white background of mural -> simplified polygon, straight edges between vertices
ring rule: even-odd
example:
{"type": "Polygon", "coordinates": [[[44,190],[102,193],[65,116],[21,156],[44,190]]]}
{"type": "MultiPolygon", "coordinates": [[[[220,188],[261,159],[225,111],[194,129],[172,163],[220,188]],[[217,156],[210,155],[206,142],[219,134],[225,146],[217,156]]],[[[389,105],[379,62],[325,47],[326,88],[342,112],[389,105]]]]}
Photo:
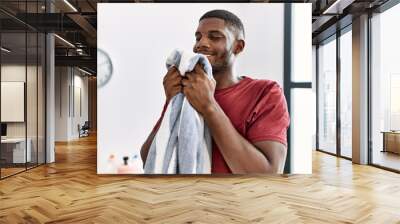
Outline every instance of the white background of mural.
{"type": "MultiPolygon", "coordinates": [[[[111,173],[115,171],[115,167],[108,162],[109,156],[113,154],[118,167],[123,163],[122,156],[128,156],[130,162],[135,155],[136,161],[141,165],[140,148],[158,119],[161,113],[165,99],[162,80],[166,72],[165,59],[173,49],[178,48],[191,51],[195,40],[194,34],[198,24],[198,20],[205,12],[215,9],[225,9],[237,14],[244,24],[246,35],[246,44],[245,51],[238,58],[236,69],[238,74],[250,76],[254,78],[271,79],[283,85],[283,4],[109,4],[98,4],[98,47],[106,52],[111,58],[113,65],[113,72],[112,77],[106,85],[98,89],[98,173],[111,173]]],[[[306,65],[305,72],[311,73],[311,37],[306,36],[309,31],[298,35],[304,35],[303,39],[310,39],[309,58],[302,56],[306,65]]],[[[299,151],[298,155],[310,155],[308,160],[300,159],[300,163],[311,163],[311,144],[309,148],[299,148],[298,150],[310,151],[310,153],[303,153],[299,151]]],[[[303,21],[306,28],[311,30],[311,19],[293,18],[294,21],[303,21]]],[[[311,164],[307,168],[311,173],[311,164]]],[[[299,18],[304,14],[298,13],[299,18]]],[[[309,8],[306,3],[304,9],[309,8]]]]}

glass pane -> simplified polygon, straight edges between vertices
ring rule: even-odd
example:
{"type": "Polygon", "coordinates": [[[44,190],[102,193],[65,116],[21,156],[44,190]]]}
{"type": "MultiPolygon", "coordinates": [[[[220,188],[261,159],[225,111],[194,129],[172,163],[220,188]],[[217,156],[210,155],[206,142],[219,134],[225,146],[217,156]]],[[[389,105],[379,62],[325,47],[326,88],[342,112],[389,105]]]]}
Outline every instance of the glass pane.
{"type": "Polygon", "coordinates": [[[400,87],[400,64],[398,60],[398,52],[400,52],[400,33],[392,27],[398,27],[398,21],[400,21],[400,5],[397,5],[392,8],[380,14],[375,15],[372,19],[372,74],[372,78],[371,82],[372,88],[372,151],[372,163],[393,169],[400,170],[400,107],[399,103],[400,87]]]}
{"type": "Polygon", "coordinates": [[[318,48],[318,61],[319,67],[318,76],[319,85],[318,90],[319,100],[318,104],[319,122],[318,126],[319,132],[319,136],[318,141],[319,145],[319,149],[336,154],[336,41],[335,39],[323,45],[318,48]]]}
{"type": "Polygon", "coordinates": [[[340,37],[340,60],[341,68],[340,91],[340,108],[341,130],[341,155],[351,158],[352,156],[352,35],[351,30],[340,37]]]}
{"type": "MultiPolygon", "coordinates": [[[[38,40],[37,31],[29,29],[27,32],[27,80],[26,84],[27,88],[27,97],[26,101],[27,105],[26,109],[27,111],[27,138],[28,150],[30,147],[30,157],[28,160],[27,167],[29,168],[33,167],[37,165],[37,134],[38,130],[37,119],[38,112],[37,103],[38,94],[37,83],[37,76],[38,70],[37,66],[38,62],[38,40]]],[[[27,3],[26,11],[29,16],[34,13],[38,13],[38,5],[37,1],[32,1],[27,3]]],[[[38,21],[30,17],[27,19],[36,24],[38,21]]]]}
{"type": "Polygon", "coordinates": [[[315,94],[312,89],[292,89],[292,108],[291,119],[292,141],[293,167],[292,173],[300,173],[311,174],[312,170],[312,149],[312,141],[313,133],[315,133],[315,124],[316,120],[315,109],[315,94]]]}
{"type": "Polygon", "coordinates": [[[293,62],[292,73],[292,82],[312,82],[312,72],[306,72],[311,70],[310,65],[308,59],[312,57],[310,47],[312,45],[311,40],[308,36],[304,35],[304,32],[311,33],[311,23],[304,23],[304,20],[311,20],[311,8],[309,4],[292,4],[293,8],[292,9],[293,14],[292,21],[292,27],[293,31],[292,36],[292,48],[293,54],[292,58],[293,62]]]}
{"type": "Polygon", "coordinates": [[[26,91],[26,35],[24,31],[19,33],[1,33],[1,46],[3,50],[1,50],[1,102],[1,120],[2,126],[1,155],[2,177],[8,176],[21,171],[25,170],[26,161],[30,159],[30,151],[26,149],[25,95],[26,91]]]}
{"type": "Polygon", "coordinates": [[[28,43],[27,50],[28,55],[27,56],[27,103],[27,135],[28,149],[29,147],[31,152],[27,164],[28,168],[32,167],[37,165],[37,134],[38,130],[37,121],[38,121],[37,116],[38,115],[37,110],[37,96],[38,92],[37,91],[37,76],[38,70],[37,65],[38,61],[37,52],[38,38],[36,32],[27,33],[28,43]]]}
{"type": "Polygon", "coordinates": [[[39,59],[38,68],[38,163],[41,164],[45,163],[45,79],[45,56],[46,58],[45,49],[45,35],[39,32],[38,39],[39,37],[38,44],[38,61],[39,59]]]}
{"type": "MultiPolygon", "coordinates": [[[[45,96],[45,78],[44,74],[45,54],[45,38],[44,34],[39,34],[32,28],[27,27],[22,23],[0,12],[1,28],[1,52],[2,56],[1,61],[1,84],[2,101],[0,109],[2,116],[2,143],[0,146],[0,159],[1,177],[7,176],[25,170],[27,166],[28,168],[44,162],[44,146],[45,106],[44,102],[45,96]],[[41,148],[38,153],[39,146],[41,148]]],[[[1,1],[0,6],[18,17],[24,17],[26,12],[29,20],[34,23],[38,22],[28,16],[33,13],[43,13],[45,9],[45,0],[39,1],[1,1]]]]}

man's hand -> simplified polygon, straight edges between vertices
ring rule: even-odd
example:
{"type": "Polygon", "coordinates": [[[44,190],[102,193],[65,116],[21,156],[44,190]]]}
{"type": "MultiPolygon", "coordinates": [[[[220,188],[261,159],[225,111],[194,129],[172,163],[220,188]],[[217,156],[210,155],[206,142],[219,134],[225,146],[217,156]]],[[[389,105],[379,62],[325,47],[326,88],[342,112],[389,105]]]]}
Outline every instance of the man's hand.
{"type": "Polygon", "coordinates": [[[216,104],[217,104],[215,100],[214,95],[216,84],[215,80],[213,79],[210,80],[207,75],[202,68],[200,64],[197,64],[192,72],[188,72],[182,80],[183,90],[182,90],[189,102],[193,107],[198,112],[203,115],[214,108],[216,104]]]}
{"type": "Polygon", "coordinates": [[[182,90],[181,81],[183,77],[180,75],[179,71],[175,66],[171,66],[168,70],[168,71],[164,77],[163,82],[164,89],[166,97],[166,102],[168,102],[176,95],[180,92],[182,92],[182,90]]]}

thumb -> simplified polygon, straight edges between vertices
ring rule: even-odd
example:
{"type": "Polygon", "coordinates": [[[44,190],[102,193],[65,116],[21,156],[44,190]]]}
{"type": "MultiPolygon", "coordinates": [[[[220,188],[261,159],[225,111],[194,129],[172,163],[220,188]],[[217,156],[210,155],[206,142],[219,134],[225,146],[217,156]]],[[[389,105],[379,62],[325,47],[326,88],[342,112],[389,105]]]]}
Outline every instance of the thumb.
{"type": "Polygon", "coordinates": [[[194,70],[195,70],[196,73],[205,73],[203,67],[200,63],[197,63],[194,70]]]}

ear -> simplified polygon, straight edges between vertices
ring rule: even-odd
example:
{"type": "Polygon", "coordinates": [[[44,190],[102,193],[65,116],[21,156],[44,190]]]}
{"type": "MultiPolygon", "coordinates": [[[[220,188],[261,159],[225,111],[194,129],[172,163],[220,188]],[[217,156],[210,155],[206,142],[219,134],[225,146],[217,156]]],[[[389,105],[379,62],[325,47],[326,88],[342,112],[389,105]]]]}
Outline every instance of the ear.
{"type": "Polygon", "coordinates": [[[234,48],[233,53],[236,55],[240,53],[244,50],[245,45],[245,41],[241,39],[239,40],[235,40],[235,44],[234,48]]]}

